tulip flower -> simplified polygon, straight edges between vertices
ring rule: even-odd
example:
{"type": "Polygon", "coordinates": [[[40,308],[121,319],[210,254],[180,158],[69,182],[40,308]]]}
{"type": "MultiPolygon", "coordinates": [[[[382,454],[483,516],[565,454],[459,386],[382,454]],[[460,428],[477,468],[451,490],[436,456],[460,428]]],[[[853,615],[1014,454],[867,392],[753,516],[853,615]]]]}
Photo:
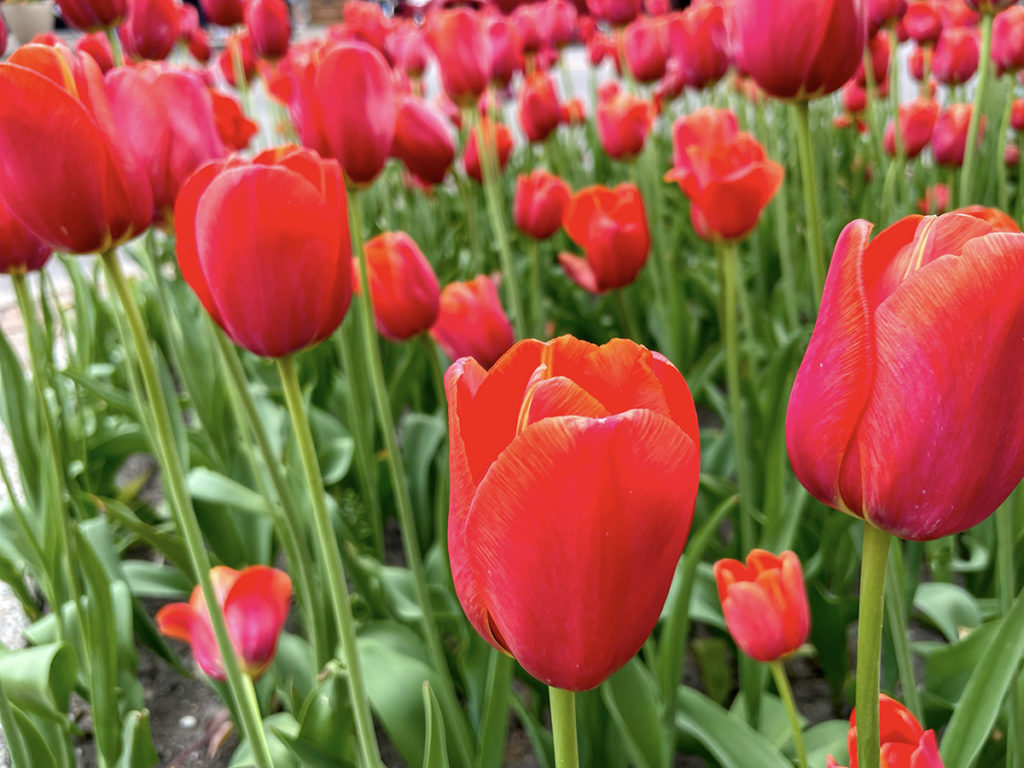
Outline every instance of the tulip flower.
{"type": "Polygon", "coordinates": [[[634,20],[623,30],[620,41],[630,76],[639,83],[652,83],[664,76],[668,51],[667,26],[661,18],[642,16],[634,20]]]}
{"type": "MultiPolygon", "coordinates": [[[[918,99],[899,105],[899,125],[902,147],[905,157],[909,159],[917,156],[929,144],[939,111],[939,105],[932,99],[918,99]]],[[[887,126],[884,136],[884,150],[891,156],[896,154],[895,139],[895,125],[890,122],[887,126]]]]}
{"type": "Polygon", "coordinates": [[[540,6],[535,4],[521,5],[513,9],[508,17],[518,34],[520,42],[520,48],[523,55],[529,57],[535,57],[544,44],[541,28],[541,16],[542,12],[540,6]]]}
{"type": "Polygon", "coordinates": [[[1018,353],[1024,331],[1024,235],[994,232],[989,223],[955,213],[937,217],[907,216],[869,242],[870,224],[859,219],[846,226],[835,247],[817,323],[790,396],[786,426],[788,454],[798,479],[819,500],[904,539],[929,540],[963,531],[989,516],[1019,482],[1024,471],[1024,400],[1006,397],[1006,384],[1024,377],[1024,357],[1018,353]]]}
{"type": "Polygon", "coordinates": [[[801,564],[795,553],[788,551],[778,556],[756,548],[746,557],[746,563],[730,559],[719,560],[714,565],[714,573],[719,597],[729,633],[742,651],[758,661],[771,662],[792,654],[805,642],[809,629],[810,617],[801,564]]]}
{"type": "Polygon", "coordinates": [[[517,72],[523,71],[524,66],[523,45],[518,26],[506,16],[493,16],[484,22],[489,43],[488,50],[490,57],[488,69],[492,82],[503,87],[508,85],[517,72]]]}
{"type": "Polygon", "coordinates": [[[575,125],[583,125],[586,121],[586,114],[584,105],[581,99],[577,97],[569,100],[562,104],[561,115],[561,120],[563,124],[572,126],[575,125]]]}
{"type": "Polygon", "coordinates": [[[215,124],[218,135],[225,147],[236,151],[246,149],[258,130],[258,126],[246,117],[237,99],[223,93],[213,90],[209,90],[213,106],[215,124]]]}
{"type": "MultiPolygon", "coordinates": [[[[260,677],[270,666],[276,653],[278,640],[288,615],[292,593],[291,579],[282,571],[264,566],[252,566],[240,571],[224,566],[216,566],[210,573],[224,616],[232,646],[244,672],[254,679],[260,677]]],[[[175,603],[164,606],[157,612],[156,621],[159,631],[166,636],[189,643],[197,664],[211,678],[222,681],[226,679],[223,662],[216,644],[207,606],[200,589],[196,585],[188,603],[175,603]]]]}
{"type": "Polygon", "coordinates": [[[409,21],[394,30],[387,38],[385,42],[385,50],[396,68],[404,72],[409,78],[416,79],[421,77],[432,55],[425,34],[421,29],[409,21]]]}
{"type": "Polygon", "coordinates": [[[291,29],[288,6],[284,0],[251,0],[244,6],[245,22],[253,42],[254,50],[260,58],[275,60],[281,58],[286,54],[290,43],[291,29]]]}
{"type": "Polygon", "coordinates": [[[947,213],[949,206],[949,187],[945,184],[935,184],[926,188],[924,196],[918,203],[918,208],[922,214],[938,214],[947,213]]]}
{"type": "Polygon", "coordinates": [[[901,20],[908,9],[908,0],[868,0],[867,5],[868,21],[871,29],[876,30],[892,25],[901,20]]]}
{"type": "Polygon", "coordinates": [[[383,9],[378,3],[367,0],[353,0],[345,3],[343,7],[344,28],[353,34],[355,40],[361,41],[374,48],[383,54],[385,50],[385,42],[391,30],[392,22],[384,14],[383,9]]]}
{"type": "Polygon", "coordinates": [[[443,86],[450,99],[461,107],[474,105],[489,84],[491,77],[490,67],[492,59],[488,34],[483,21],[479,15],[465,8],[459,8],[430,15],[426,24],[427,34],[435,53],[440,68],[443,86]]]}
{"type": "Polygon", "coordinates": [[[221,72],[228,84],[237,89],[243,88],[243,84],[237,81],[236,72],[237,63],[240,59],[241,73],[246,83],[250,83],[257,75],[257,59],[251,36],[246,30],[229,36],[218,58],[218,65],[221,72]]]}
{"type": "Polygon", "coordinates": [[[601,86],[596,112],[596,120],[598,135],[604,150],[610,157],[626,161],[631,160],[640,154],[653,125],[654,109],[651,103],[620,89],[614,81],[601,86]]]}
{"type": "Polygon", "coordinates": [[[266,151],[250,162],[238,158],[208,163],[191,176],[180,191],[175,209],[178,261],[184,278],[210,314],[234,342],[259,355],[278,358],[317,343],[331,335],[344,318],[351,297],[352,283],[346,196],[340,168],[334,160],[322,160],[311,150],[283,147],[266,151]]]}
{"type": "MultiPolygon", "coordinates": [[[[480,132],[484,133],[485,141],[495,140],[496,144],[496,153],[499,165],[499,170],[503,171],[507,164],[513,148],[513,140],[511,132],[505,125],[493,121],[488,118],[481,119],[480,132]]],[[[466,174],[477,182],[482,184],[482,176],[480,159],[477,144],[477,130],[472,130],[470,134],[463,154],[463,163],[466,174]]]]}
{"type": "Polygon", "coordinates": [[[489,644],[515,657],[532,676],[549,685],[574,692],[593,688],[626,663],[639,649],[655,625],[688,534],[699,477],[699,438],[694,403],[682,375],[662,356],[621,338],[599,347],[567,336],[544,343],[532,339],[518,343],[488,372],[470,358],[457,361],[447,373],[452,488],[449,521],[449,551],[456,592],[471,623],[489,644]]]}
{"type": "Polygon", "coordinates": [[[561,107],[555,85],[546,73],[538,70],[525,78],[520,86],[518,94],[518,110],[520,124],[529,141],[534,143],[542,142],[557,128],[561,121],[561,107]]]}
{"type": "Polygon", "coordinates": [[[567,183],[560,178],[540,168],[528,174],[519,176],[516,184],[514,210],[514,221],[519,230],[533,239],[542,240],[549,238],[561,228],[563,216],[571,197],[571,191],[567,183]]]}
{"type": "Polygon", "coordinates": [[[1019,98],[1013,100],[1011,107],[1011,125],[1014,130],[1019,132],[1024,131],[1024,98],[1019,98]]]}
{"type": "Polygon", "coordinates": [[[429,333],[452,361],[465,357],[473,357],[484,369],[492,366],[515,342],[512,326],[500,302],[496,285],[492,279],[485,275],[480,275],[467,282],[453,282],[443,288],[440,297],[440,308],[438,317],[429,333]]]}
{"type": "Polygon", "coordinates": [[[152,189],[156,221],[168,225],[179,190],[188,176],[206,161],[223,157],[226,151],[217,131],[213,103],[208,90],[197,76],[187,72],[165,69],[152,65],[129,68],[121,67],[111,72],[106,78],[105,85],[115,123],[123,140],[143,164],[147,171],[152,189]]]}
{"type": "Polygon", "coordinates": [[[932,62],[932,71],[938,81],[949,86],[960,85],[970,79],[977,70],[979,62],[980,46],[977,31],[971,28],[955,27],[945,29],[938,40],[932,62]]]}
{"type": "Polygon", "coordinates": [[[909,4],[902,20],[903,25],[910,37],[920,46],[933,45],[937,42],[942,30],[942,18],[936,6],[935,0],[920,0],[909,4]]]}
{"type": "Polygon", "coordinates": [[[2,199],[0,199],[0,274],[22,273],[41,269],[51,255],[52,249],[43,243],[12,215],[2,199]]]}
{"type": "Polygon", "coordinates": [[[995,63],[997,74],[1014,73],[1024,69],[1024,7],[1015,5],[998,14],[993,21],[992,58],[995,63]]]}
{"type": "Polygon", "coordinates": [[[242,0],[199,0],[199,4],[205,17],[212,23],[226,27],[233,27],[244,23],[244,8],[242,0]]]}
{"type": "Polygon", "coordinates": [[[738,65],[770,95],[786,99],[809,99],[836,91],[853,75],[861,61],[866,35],[866,23],[859,0],[736,0],[733,12],[734,52],[738,65]]]}
{"type": "Polygon", "coordinates": [[[169,55],[178,39],[178,23],[179,15],[175,0],[129,0],[129,13],[127,21],[119,30],[126,55],[136,59],[163,60],[169,55]]]}
{"type": "Polygon", "coordinates": [[[591,16],[596,20],[605,21],[613,26],[622,26],[634,20],[640,13],[644,0],[586,0],[586,6],[591,16]]]}
{"type": "Polygon", "coordinates": [[[62,18],[71,26],[84,32],[100,31],[118,27],[128,15],[128,5],[127,0],[56,0],[61,12],[62,18]]]}
{"type": "MultiPolygon", "coordinates": [[[[947,166],[958,167],[963,164],[968,130],[973,105],[967,104],[951,104],[941,113],[936,121],[931,140],[932,153],[937,163],[947,166]]],[[[984,118],[979,127],[979,142],[984,132],[984,118]]]]}
{"type": "Polygon", "coordinates": [[[667,30],[670,58],[678,63],[683,83],[693,88],[702,90],[715,84],[725,75],[729,67],[728,39],[722,6],[714,4],[692,5],[682,12],[670,16],[667,22],[667,30]]]}
{"type": "Polygon", "coordinates": [[[104,32],[93,32],[82,36],[76,41],[75,48],[76,53],[85,53],[91,56],[104,74],[114,68],[115,63],[111,46],[109,39],[104,32]]]}
{"type": "Polygon", "coordinates": [[[187,46],[190,53],[196,61],[202,64],[207,64],[212,57],[212,52],[207,35],[204,29],[200,27],[195,30],[190,34],[187,42],[187,46]]]}
{"type": "MultiPolygon", "coordinates": [[[[430,329],[439,315],[439,285],[434,271],[419,248],[409,235],[403,232],[385,232],[367,241],[364,247],[366,258],[376,326],[381,335],[393,341],[408,340],[430,329]]],[[[355,292],[360,292],[358,271],[354,266],[353,283],[355,292]]]]}
{"type": "Polygon", "coordinates": [[[889,77],[889,66],[890,44],[887,31],[881,31],[869,38],[868,45],[869,55],[862,61],[854,75],[854,79],[861,87],[866,87],[867,79],[865,61],[870,61],[872,67],[871,72],[874,83],[886,83],[889,77]]]}
{"type": "Polygon", "coordinates": [[[542,36],[547,47],[557,50],[561,50],[575,41],[579,38],[579,24],[577,8],[567,0],[545,0],[539,4],[540,14],[539,22],[542,36]]]}
{"type": "Polygon", "coordinates": [[[581,287],[592,293],[603,293],[611,289],[626,286],[634,280],[646,262],[650,247],[650,238],[643,200],[638,189],[633,184],[622,184],[613,189],[600,186],[592,186],[579,191],[571,199],[563,217],[563,225],[570,238],[584,250],[584,257],[562,252],[559,256],[559,262],[569,277],[581,287]]]}
{"type": "Polygon", "coordinates": [[[1016,222],[1007,214],[999,209],[978,205],[971,205],[956,209],[952,212],[978,218],[992,225],[994,231],[999,232],[1017,233],[1021,231],[1016,222]]]}
{"type": "Polygon", "coordinates": [[[136,236],[148,227],[153,213],[152,193],[144,168],[119,135],[111,118],[99,68],[89,55],[75,56],[62,44],[57,47],[26,45],[16,50],[0,68],[0,170],[0,195],[12,212],[30,231],[53,248],[70,253],[89,253],[107,250],[136,236]]]}
{"type": "Polygon", "coordinates": [[[398,107],[394,140],[391,149],[391,155],[401,160],[412,174],[426,185],[435,185],[443,181],[454,159],[455,148],[450,128],[442,116],[432,107],[421,99],[411,96],[400,98],[398,107]]]}
{"type": "MultiPolygon", "coordinates": [[[[879,694],[881,746],[880,763],[883,768],[945,768],[939,753],[934,730],[925,731],[910,711],[900,703],[884,694],[879,694]]],[[[851,768],[857,768],[856,709],[850,715],[850,726],[847,737],[851,768]]],[[[830,754],[827,759],[827,768],[840,768],[830,754]]]]}
{"type": "Polygon", "coordinates": [[[948,29],[959,27],[977,28],[980,18],[976,10],[972,10],[964,0],[940,0],[936,3],[942,20],[943,28],[948,29]]]}
{"type": "Polygon", "coordinates": [[[343,43],[331,49],[324,57],[316,74],[315,89],[325,138],[330,155],[338,159],[349,181],[356,184],[369,184],[381,172],[390,154],[395,132],[397,109],[390,67],[378,51],[362,43],[343,43]]]}
{"type": "Polygon", "coordinates": [[[761,212],[777,191],[782,182],[783,170],[780,165],[768,159],[762,146],[749,134],[738,131],[735,115],[728,111],[705,107],[690,115],[677,120],[674,126],[675,168],[664,176],[666,181],[676,181],[691,201],[691,219],[698,235],[707,240],[739,240],[749,234],[757,224],[761,212]]]}

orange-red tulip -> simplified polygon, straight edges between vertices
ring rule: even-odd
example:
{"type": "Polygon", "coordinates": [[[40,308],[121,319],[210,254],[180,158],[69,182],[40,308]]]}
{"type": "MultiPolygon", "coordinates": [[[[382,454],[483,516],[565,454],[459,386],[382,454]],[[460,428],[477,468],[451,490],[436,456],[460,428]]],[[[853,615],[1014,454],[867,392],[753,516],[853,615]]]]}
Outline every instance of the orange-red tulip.
{"type": "Polygon", "coordinates": [[[491,64],[490,41],[483,21],[479,15],[465,8],[458,8],[432,14],[428,17],[426,29],[440,68],[443,85],[450,99],[461,107],[474,105],[489,84],[491,77],[491,64]]]}
{"type": "MultiPolygon", "coordinates": [[[[377,330],[384,336],[393,341],[408,340],[428,330],[438,317],[440,288],[434,271],[419,248],[409,235],[403,232],[385,232],[367,241],[364,247],[377,330]]],[[[353,275],[355,290],[359,290],[358,270],[353,275]]]]}
{"type": "Polygon", "coordinates": [[[47,262],[53,250],[43,243],[12,215],[0,198],[0,273],[7,274],[38,270],[47,262]]]}
{"type": "Polygon", "coordinates": [[[503,123],[496,123],[488,118],[482,118],[479,130],[474,128],[470,133],[463,155],[463,163],[467,176],[482,184],[482,173],[477,143],[479,132],[483,132],[485,142],[495,141],[499,166],[499,170],[503,171],[509,160],[514,144],[511,132],[503,123]]]}
{"type": "Polygon", "coordinates": [[[126,55],[132,58],[158,61],[164,59],[169,55],[178,39],[178,29],[179,13],[175,0],[129,0],[129,13],[127,21],[119,30],[126,55]]]}
{"type": "Polygon", "coordinates": [[[515,340],[512,327],[502,307],[494,281],[486,275],[480,275],[469,281],[449,283],[441,292],[439,317],[429,332],[452,361],[469,356],[486,368],[491,366],[511,347],[515,340]]]}
{"type": "Polygon", "coordinates": [[[998,209],[979,205],[971,205],[956,209],[952,212],[978,218],[992,225],[993,231],[1002,232],[1017,233],[1021,231],[1016,222],[1006,213],[998,209]]]}
{"type": "Polygon", "coordinates": [[[520,124],[529,141],[534,143],[542,142],[557,128],[561,121],[561,107],[555,85],[547,73],[539,70],[525,78],[520,86],[518,94],[518,110],[520,124]]]}
{"type": "MultiPolygon", "coordinates": [[[[910,711],[900,703],[884,694],[879,694],[880,743],[880,768],[945,768],[940,755],[934,730],[925,731],[910,711]]],[[[850,759],[850,768],[858,768],[856,714],[856,709],[851,714],[847,740],[850,759]]],[[[840,768],[830,754],[827,759],[827,768],[840,768]]]]}
{"type": "Polygon", "coordinates": [[[529,673],[546,684],[573,691],[593,688],[626,663],[641,647],[657,621],[688,534],[699,477],[699,437],[694,402],[682,376],[663,356],[620,338],[599,347],[567,336],[544,343],[532,339],[518,343],[488,372],[470,358],[457,361],[445,376],[449,407],[451,486],[449,551],[456,592],[470,622],[491,645],[514,656],[529,673]]]}
{"type": "Polygon", "coordinates": [[[543,240],[550,237],[561,228],[563,216],[571,198],[571,190],[564,180],[542,169],[517,177],[514,206],[514,220],[518,229],[528,236],[537,240],[543,240]]]}
{"type": "Polygon", "coordinates": [[[420,98],[407,96],[400,98],[397,115],[395,135],[391,150],[392,156],[398,158],[414,176],[425,184],[434,185],[442,182],[453,162],[455,154],[455,147],[450,127],[440,113],[420,98]]]}
{"type": "MultiPolygon", "coordinates": [[[[899,126],[903,152],[907,158],[914,158],[929,144],[939,111],[939,107],[935,100],[921,98],[899,105],[899,126]]],[[[884,149],[890,155],[895,155],[895,125],[890,122],[887,126],[884,136],[884,149]]]]}
{"type": "Polygon", "coordinates": [[[620,89],[616,82],[608,82],[600,90],[596,113],[596,120],[598,135],[604,150],[610,157],[627,161],[633,159],[642,151],[653,124],[654,116],[654,108],[651,103],[620,89]]]}
{"type": "Polygon", "coordinates": [[[251,36],[256,54],[262,58],[276,60],[286,55],[290,44],[291,28],[288,4],[283,0],[249,0],[245,7],[245,22],[251,36]]]}
{"type": "Polygon", "coordinates": [[[1024,356],[1019,353],[1024,333],[1024,235],[994,232],[991,223],[953,213],[937,217],[907,216],[868,242],[872,225],[859,219],[846,226],[837,243],[826,282],[818,320],[791,394],[787,416],[787,446],[792,466],[801,483],[820,501],[903,538],[926,541],[966,530],[989,516],[1024,476],[1024,400],[1006,396],[1006,386],[1024,377],[1024,356]]]}
{"type": "MultiPolygon", "coordinates": [[[[951,104],[941,113],[936,121],[931,140],[932,153],[937,163],[947,166],[960,167],[963,162],[971,113],[973,108],[971,104],[951,104]]],[[[985,119],[983,115],[978,130],[979,143],[984,134],[985,119]]]]}
{"type": "Polygon", "coordinates": [[[246,117],[238,100],[226,94],[213,90],[209,90],[213,105],[215,124],[218,135],[225,146],[230,149],[237,150],[242,150],[248,147],[253,137],[258,131],[258,126],[252,121],[246,117]]]}
{"type": "Polygon", "coordinates": [[[241,74],[247,84],[256,77],[258,71],[257,66],[258,62],[250,33],[246,30],[241,32],[230,35],[225,42],[225,46],[218,57],[218,65],[226,81],[234,88],[241,88],[242,84],[238,82],[236,74],[237,61],[240,61],[241,74]]]}

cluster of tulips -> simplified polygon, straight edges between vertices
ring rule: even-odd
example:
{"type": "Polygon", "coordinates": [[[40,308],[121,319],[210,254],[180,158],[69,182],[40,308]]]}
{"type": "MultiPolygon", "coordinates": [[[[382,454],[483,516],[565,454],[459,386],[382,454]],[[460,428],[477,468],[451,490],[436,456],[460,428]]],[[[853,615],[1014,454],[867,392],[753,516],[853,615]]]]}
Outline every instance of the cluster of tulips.
{"type": "Polygon", "coordinates": [[[0,410],[18,465],[0,468],[8,499],[0,511],[0,572],[31,618],[26,650],[0,652],[0,720],[18,768],[73,766],[80,729],[66,717],[72,690],[89,702],[97,765],[130,768],[159,764],[136,672],[140,645],[186,672],[168,638],[183,641],[228,708],[241,738],[232,766],[408,766],[504,766],[510,719],[520,724],[542,766],[669,766],[682,753],[718,766],[912,768],[1024,765],[1020,664],[1024,655],[1024,600],[1016,550],[1024,520],[1024,405],[1024,173],[1017,131],[1024,128],[1024,102],[1012,93],[1024,62],[1024,9],[1007,0],[704,0],[676,12],[658,0],[565,0],[427,9],[419,19],[388,18],[375,3],[349,0],[342,23],[296,43],[285,0],[201,0],[205,18],[232,30],[216,60],[194,7],[171,0],[58,0],[66,21],[83,32],[72,47],[49,35],[17,48],[0,67],[0,270],[10,276],[26,330],[28,374],[8,340],[0,336],[0,410]],[[807,725],[791,691],[786,661],[810,658],[829,684],[835,719],[807,725]],[[125,458],[144,451],[161,480],[158,500],[143,494],[147,475],[124,479],[125,458]],[[74,293],[70,308],[55,289],[54,272],[65,274],[74,293]],[[915,99],[898,92],[904,71],[921,82],[915,99]],[[856,616],[856,667],[849,662],[847,628],[856,616]],[[911,644],[909,621],[939,632],[911,644]]]}

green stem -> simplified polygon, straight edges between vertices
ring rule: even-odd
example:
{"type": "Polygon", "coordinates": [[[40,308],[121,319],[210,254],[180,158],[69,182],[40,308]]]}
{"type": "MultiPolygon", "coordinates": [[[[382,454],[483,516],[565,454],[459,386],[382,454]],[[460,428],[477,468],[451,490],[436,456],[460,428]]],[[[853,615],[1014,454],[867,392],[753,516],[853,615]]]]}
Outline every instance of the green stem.
{"type": "Polygon", "coordinates": [[[552,729],[554,744],[555,768],[578,768],[579,764],[578,747],[576,728],[575,705],[574,693],[561,689],[549,687],[552,729]]]}
{"type": "Polygon", "coordinates": [[[809,101],[793,102],[792,106],[796,119],[798,149],[805,208],[807,213],[805,234],[813,293],[813,306],[818,307],[824,284],[826,267],[822,243],[823,229],[818,203],[816,175],[809,123],[810,114],[809,101]]]}
{"type": "Polygon", "coordinates": [[[344,569],[324,497],[324,487],[293,358],[287,355],[277,360],[279,375],[298,448],[312,507],[315,536],[320,558],[325,566],[330,598],[335,607],[336,628],[342,644],[342,652],[347,670],[357,735],[363,764],[375,768],[382,765],[360,663],[350,597],[345,580],[344,569]]]}
{"type": "Polygon", "coordinates": [[[544,339],[544,298],[542,284],[538,241],[528,236],[528,252],[530,268],[530,292],[532,315],[530,332],[533,338],[544,339]]]}
{"type": "Polygon", "coordinates": [[[105,32],[111,47],[115,67],[121,67],[125,65],[125,60],[123,48],[115,27],[105,27],[105,32]]]}
{"type": "MultiPolygon", "coordinates": [[[[782,286],[788,326],[790,330],[796,329],[799,319],[796,276],[797,272],[789,242],[789,216],[787,186],[787,181],[784,177],[781,187],[770,205],[772,212],[782,279],[782,286]]],[[[755,105],[757,126],[759,135],[768,137],[770,144],[775,150],[779,158],[785,157],[779,136],[776,119],[765,120],[765,108],[762,100],[758,100],[755,105]]]]}
{"type": "Polygon", "coordinates": [[[897,540],[891,547],[889,555],[891,563],[886,575],[885,598],[885,610],[891,637],[894,645],[897,665],[900,677],[903,702],[919,721],[923,721],[923,712],[917,688],[907,629],[907,612],[905,596],[904,571],[904,561],[901,541],[897,540]]]}
{"type": "MultiPolygon", "coordinates": [[[[454,686],[434,614],[427,582],[426,572],[420,551],[408,484],[402,463],[379,350],[374,328],[372,294],[364,290],[358,304],[363,351],[366,355],[365,368],[369,375],[375,410],[383,438],[388,467],[393,489],[397,516],[402,535],[404,553],[413,578],[417,600],[421,609],[423,630],[431,662],[438,674],[441,682],[438,692],[443,704],[457,702],[454,686]]],[[[370,286],[367,259],[363,248],[360,192],[352,190],[349,200],[350,228],[353,252],[357,257],[361,285],[370,286]]],[[[467,764],[471,763],[471,743],[467,725],[461,720],[455,720],[455,741],[467,764]]],[[[524,315],[518,314],[521,322],[524,315]]]]}
{"type": "Polygon", "coordinates": [[[1009,205],[1009,187],[1005,156],[1012,113],[1013,94],[1012,79],[1011,86],[1005,89],[1004,107],[999,129],[998,139],[997,172],[998,203],[1000,210],[1007,212],[1009,205]]]}
{"type": "MultiPolygon", "coordinates": [[[[997,589],[1001,616],[1006,616],[1010,610],[1016,591],[1015,576],[1014,547],[1015,540],[1014,505],[1024,499],[1024,491],[1020,489],[999,507],[996,513],[997,567],[997,589]]],[[[1024,728],[1021,721],[1022,709],[1019,686],[1011,683],[1009,694],[1009,710],[1006,766],[1010,768],[1017,768],[1024,760],[1024,728]]]]}
{"type": "MultiPolygon", "coordinates": [[[[187,490],[182,465],[175,442],[169,412],[160,383],[156,366],[140,311],[114,251],[109,250],[102,253],[102,260],[110,284],[118,295],[132,339],[136,362],[140,370],[151,416],[156,451],[171,506],[175,513],[177,526],[187,548],[192,566],[208,609],[216,643],[222,659],[227,680],[241,720],[242,729],[251,747],[257,768],[272,768],[272,761],[252,681],[242,670],[235,652],[210,574],[211,564],[203,542],[201,530],[187,490]]],[[[145,403],[140,403],[140,411],[145,410],[145,403]]]]}
{"type": "Polygon", "coordinates": [[[622,330],[628,338],[638,341],[640,340],[637,330],[625,299],[625,288],[614,289],[615,301],[623,326],[622,330]]]}
{"type": "Polygon", "coordinates": [[[994,13],[984,13],[981,19],[981,48],[979,58],[979,74],[967,133],[963,165],[961,171],[959,205],[968,205],[974,202],[973,193],[974,167],[977,150],[977,138],[986,90],[992,67],[991,55],[994,13]]]}
{"type": "Polygon", "coordinates": [[[890,45],[889,54],[890,95],[894,117],[894,145],[896,153],[894,159],[899,161],[901,165],[905,159],[904,143],[899,118],[899,109],[900,105],[899,86],[900,69],[898,65],[898,36],[895,29],[895,24],[891,24],[887,31],[890,45]]]}
{"type": "Polygon", "coordinates": [[[514,658],[491,648],[487,676],[483,713],[481,719],[475,768],[502,768],[508,729],[511,679],[515,666],[514,658]]]}
{"type": "Polygon", "coordinates": [[[879,691],[879,673],[882,632],[885,576],[891,535],[865,521],[861,572],[856,675],[857,743],[858,765],[862,768],[880,768],[879,691]]]}
{"type": "Polygon", "coordinates": [[[784,669],[783,664],[779,659],[770,663],[770,667],[776,687],[787,711],[793,735],[794,745],[797,755],[799,768],[808,768],[807,755],[800,720],[789,682],[784,669]]]}

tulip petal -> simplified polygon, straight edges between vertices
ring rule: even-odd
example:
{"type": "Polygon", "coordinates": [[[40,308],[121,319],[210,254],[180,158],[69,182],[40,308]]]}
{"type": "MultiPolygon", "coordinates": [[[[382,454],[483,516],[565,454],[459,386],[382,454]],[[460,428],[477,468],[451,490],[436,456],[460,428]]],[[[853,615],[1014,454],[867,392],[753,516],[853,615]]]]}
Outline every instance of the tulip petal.
{"type": "Polygon", "coordinates": [[[690,526],[699,467],[698,451],[691,438],[669,419],[647,411],[631,411],[604,419],[569,417],[546,419],[528,428],[500,455],[481,483],[466,522],[466,547],[480,595],[486,595],[488,615],[508,647],[526,670],[547,684],[571,690],[584,690],[595,686],[637,652],[656,622],[690,526]]]}
{"type": "Polygon", "coordinates": [[[602,418],[610,415],[606,408],[592,395],[569,378],[560,376],[539,381],[528,393],[529,407],[525,424],[520,425],[524,427],[533,424],[545,418],[561,416],[584,416],[590,418],[602,418]]]}
{"type": "Polygon", "coordinates": [[[164,635],[185,642],[191,642],[192,623],[195,613],[190,605],[186,603],[172,603],[162,607],[157,611],[155,619],[159,632],[164,635]]]}
{"type": "Polygon", "coordinates": [[[261,672],[272,659],[275,653],[278,639],[288,615],[292,593],[291,579],[282,571],[264,566],[253,566],[241,572],[228,593],[224,605],[224,615],[233,645],[245,667],[253,674],[261,672]]]}
{"type": "Polygon", "coordinates": [[[744,581],[731,585],[722,604],[723,615],[730,633],[739,648],[746,654],[759,661],[774,661],[783,656],[786,651],[783,617],[769,595],[759,583],[744,581]]]}
{"type": "Polygon", "coordinates": [[[221,318],[199,259],[195,224],[199,200],[210,184],[220,172],[225,163],[218,161],[213,161],[198,169],[184,184],[176,200],[174,218],[176,234],[176,253],[182,277],[197,295],[204,308],[211,316],[213,320],[223,327],[223,322],[221,318]]]}

